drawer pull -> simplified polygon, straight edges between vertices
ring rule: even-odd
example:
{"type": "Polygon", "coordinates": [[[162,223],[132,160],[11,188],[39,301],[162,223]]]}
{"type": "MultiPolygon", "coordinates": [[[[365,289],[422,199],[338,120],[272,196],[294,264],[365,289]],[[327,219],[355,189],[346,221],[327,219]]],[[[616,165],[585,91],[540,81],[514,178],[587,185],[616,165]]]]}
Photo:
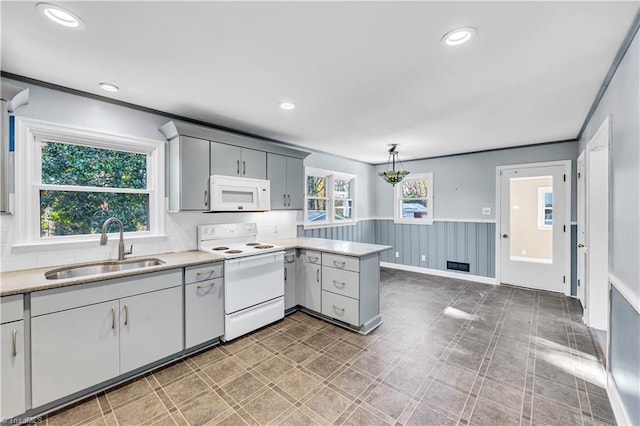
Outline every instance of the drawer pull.
{"type": "Polygon", "coordinates": [[[285,267],[284,272],[284,279],[286,283],[287,280],[287,270],[285,267]]]}
{"type": "Polygon", "coordinates": [[[334,285],[338,288],[343,289],[345,288],[346,282],[341,282],[334,280],[333,281],[334,285]]]}
{"type": "Polygon", "coordinates": [[[216,284],[214,283],[209,283],[207,284],[201,284],[197,285],[197,288],[200,289],[208,289],[214,286],[216,284]]]}
{"type": "Polygon", "coordinates": [[[320,283],[320,269],[317,269],[316,272],[316,279],[317,283],[320,283]]]}
{"type": "Polygon", "coordinates": [[[314,263],[318,261],[318,257],[316,256],[308,256],[308,260],[311,262],[315,262],[314,263]]]}
{"type": "Polygon", "coordinates": [[[285,256],[285,261],[288,263],[293,263],[295,259],[295,255],[287,255],[289,256],[285,256]]]}
{"type": "Polygon", "coordinates": [[[12,356],[17,356],[17,331],[18,330],[14,329],[12,331],[12,356]]]}
{"type": "Polygon", "coordinates": [[[128,324],[128,319],[129,313],[128,306],[126,303],[124,306],[125,314],[125,318],[124,325],[127,326],[128,324]]]}
{"type": "Polygon", "coordinates": [[[115,309],[113,306],[111,309],[112,317],[112,321],[111,328],[114,329],[115,329],[115,309]]]}
{"type": "Polygon", "coordinates": [[[334,260],[333,262],[335,266],[342,268],[344,268],[346,266],[346,262],[342,261],[338,261],[334,260]]]}
{"type": "Polygon", "coordinates": [[[333,308],[337,315],[343,315],[345,310],[345,308],[341,308],[337,307],[334,303],[333,308]]]}
{"type": "Polygon", "coordinates": [[[206,280],[208,279],[215,278],[215,270],[210,270],[212,271],[204,272],[197,272],[196,275],[197,278],[203,277],[205,278],[199,280],[206,280]]]}

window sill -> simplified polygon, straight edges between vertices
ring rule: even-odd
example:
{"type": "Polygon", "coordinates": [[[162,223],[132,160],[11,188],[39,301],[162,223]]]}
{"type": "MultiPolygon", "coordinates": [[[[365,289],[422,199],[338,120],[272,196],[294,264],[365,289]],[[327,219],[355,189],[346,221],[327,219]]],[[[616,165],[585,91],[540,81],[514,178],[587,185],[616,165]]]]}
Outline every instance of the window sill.
{"type": "Polygon", "coordinates": [[[420,219],[416,220],[408,219],[400,219],[394,218],[394,223],[403,224],[425,225],[433,225],[434,221],[433,219],[424,220],[420,219]]]}
{"type": "MultiPolygon", "coordinates": [[[[45,251],[67,250],[94,247],[99,245],[100,235],[86,237],[70,240],[46,241],[42,241],[14,244],[12,247],[12,253],[29,253],[45,251]]],[[[125,245],[137,242],[167,241],[169,235],[163,234],[158,235],[144,235],[124,236],[125,245]]],[[[109,234],[109,240],[108,244],[117,244],[119,240],[118,234],[109,234]]]]}
{"type": "Polygon", "coordinates": [[[308,230],[308,229],[327,228],[339,227],[348,226],[353,226],[357,225],[358,221],[354,220],[355,221],[347,221],[336,223],[337,222],[327,223],[317,223],[319,224],[314,223],[312,224],[308,223],[304,223],[303,225],[303,229],[308,230]]]}

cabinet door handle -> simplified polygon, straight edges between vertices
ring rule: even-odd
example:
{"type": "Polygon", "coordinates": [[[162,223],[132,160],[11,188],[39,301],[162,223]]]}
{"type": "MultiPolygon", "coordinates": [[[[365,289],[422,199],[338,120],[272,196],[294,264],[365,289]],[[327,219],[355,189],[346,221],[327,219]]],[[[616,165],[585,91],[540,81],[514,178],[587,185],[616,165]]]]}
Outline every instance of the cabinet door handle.
{"type": "Polygon", "coordinates": [[[283,206],[286,206],[287,205],[286,198],[286,194],[283,194],[283,206]]]}
{"type": "Polygon", "coordinates": [[[112,321],[111,328],[114,329],[115,329],[115,309],[113,306],[111,309],[112,317],[112,321]]]}
{"type": "Polygon", "coordinates": [[[342,289],[345,288],[346,282],[341,282],[334,280],[333,281],[334,285],[338,288],[342,289]]]}
{"type": "Polygon", "coordinates": [[[201,284],[197,285],[197,288],[200,289],[208,289],[214,286],[216,284],[214,283],[210,283],[208,284],[201,284]]]}
{"type": "Polygon", "coordinates": [[[287,280],[287,270],[285,267],[284,272],[284,279],[286,283],[287,280]]]}
{"type": "Polygon", "coordinates": [[[124,325],[127,326],[128,324],[128,319],[129,313],[128,306],[126,303],[124,306],[125,314],[125,318],[124,325]]]}
{"type": "Polygon", "coordinates": [[[207,208],[209,204],[208,197],[208,192],[205,188],[204,195],[204,204],[207,208]]]}
{"type": "Polygon", "coordinates": [[[316,272],[316,279],[317,283],[320,283],[320,269],[317,269],[316,272]]]}
{"type": "Polygon", "coordinates": [[[246,173],[246,162],[244,161],[242,161],[243,167],[243,173],[241,174],[245,175],[246,173]]]}
{"type": "Polygon", "coordinates": [[[289,206],[290,208],[291,204],[290,200],[290,196],[288,193],[287,195],[287,206],[289,206]]]}
{"type": "Polygon", "coordinates": [[[17,331],[18,330],[14,329],[12,331],[12,356],[17,356],[17,331]]]}
{"type": "Polygon", "coordinates": [[[293,255],[287,255],[289,256],[285,256],[285,261],[288,263],[293,263],[295,256],[293,255]]]}
{"type": "Polygon", "coordinates": [[[342,268],[344,268],[346,266],[346,262],[344,261],[338,261],[334,260],[333,262],[335,266],[342,268]]]}
{"type": "Polygon", "coordinates": [[[207,280],[213,278],[215,278],[215,270],[210,270],[212,271],[204,272],[198,272],[196,273],[196,277],[199,278],[204,276],[206,278],[202,279],[199,279],[199,281],[207,280]]]}
{"type": "Polygon", "coordinates": [[[335,305],[333,305],[333,308],[335,312],[339,315],[340,315],[344,314],[345,308],[340,308],[335,305]]]}
{"type": "Polygon", "coordinates": [[[240,160],[237,160],[237,173],[239,176],[240,172],[240,160]]]}

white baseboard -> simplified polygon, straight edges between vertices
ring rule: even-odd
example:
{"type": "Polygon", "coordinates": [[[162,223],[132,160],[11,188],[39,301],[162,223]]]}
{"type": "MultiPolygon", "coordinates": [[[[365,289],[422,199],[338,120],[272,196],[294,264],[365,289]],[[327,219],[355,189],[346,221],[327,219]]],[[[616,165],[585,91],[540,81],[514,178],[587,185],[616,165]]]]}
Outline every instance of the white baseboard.
{"type": "Polygon", "coordinates": [[[616,424],[621,425],[630,425],[632,424],[621,398],[614,380],[610,372],[607,372],[607,385],[606,387],[608,396],[615,416],[616,424]]]}
{"type": "Polygon", "coordinates": [[[389,268],[438,276],[452,278],[477,282],[487,284],[498,285],[496,278],[473,275],[454,272],[433,269],[386,262],[380,262],[380,266],[389,268]]]}

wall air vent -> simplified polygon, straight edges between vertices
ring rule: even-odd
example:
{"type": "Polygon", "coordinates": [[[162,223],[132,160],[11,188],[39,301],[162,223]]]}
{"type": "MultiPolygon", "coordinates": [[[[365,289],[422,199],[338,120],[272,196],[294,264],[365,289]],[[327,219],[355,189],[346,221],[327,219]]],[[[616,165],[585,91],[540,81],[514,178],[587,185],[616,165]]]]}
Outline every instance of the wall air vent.
{"type": "Polygon", "coordinates": [[[447,261],[447,269],[452,270],[464,272],[470,272],[470,264],[468,263],[449,261],[447,261]]]}

